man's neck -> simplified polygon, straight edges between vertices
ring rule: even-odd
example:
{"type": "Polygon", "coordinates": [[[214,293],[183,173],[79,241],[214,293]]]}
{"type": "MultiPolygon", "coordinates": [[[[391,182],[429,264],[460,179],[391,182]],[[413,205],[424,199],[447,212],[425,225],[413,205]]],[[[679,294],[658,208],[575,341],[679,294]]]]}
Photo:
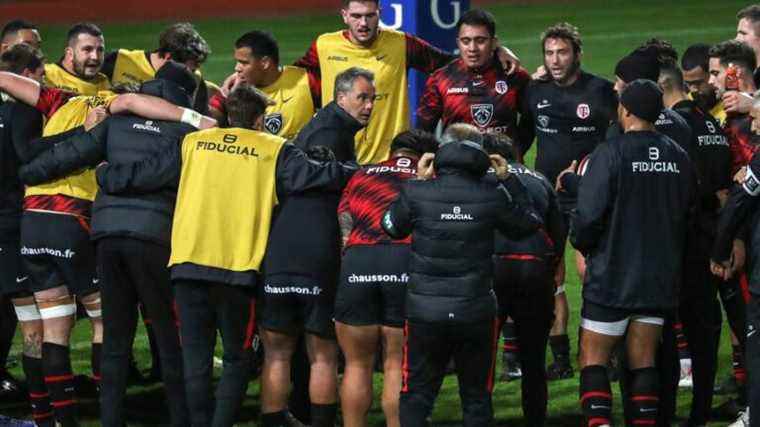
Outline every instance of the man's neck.
{"type": "Polygon", "coordinates": [[[60,64],[62,68],[70,74],[84,81],[89,81],[93,79],[91,78],[87,78],[76,73],[73,66],[73,62],[69,61],[67,61],[64,59],[65,60],[61,60],[60,64]]]}
{"type": "Polygon", "coordinates": [[[261,81],[259,85],[257,85],[258,88],[262,88],[267,87],[273,84],[281,77],[282,73],[282,69],[279,65],[272,70],[267,72],[261,81]]]}
{"type": "Polygon", "coordinates": [[[750,75],[739,80],[739,91],[752,94],[756,91],[756,86],[753,79],[753,77],[750,73],[750,75]]]}
{"type": "Polygon", "coordinates": [[[152,68],[156,71],[160,69],[168,60],[160,55],[158,52],[155,51],[150,53],[149,57],[149,61],[151,65],[152,68]]]}
{"type": "Polygon", "coordinates": [[[688,100],[687,95],[681,91],[669,91],[663,94],[663,103],[666,108],[671,108],[678,103],[683,101],[688,100]]]}
{"type": "Polygon", "coordinates": [[[403,148],[402,148],[392,152],[390,156],[391,158],[402,157],[407,157],[411,158],[415,160],[419,158],[419,154],[411,150],[403,148]]]}
{"type": "Polygon", "coordinates": [[[379,28],[378,31],[374,37],[366,42],[362,43],[355,39],[350,31],[348,30],[345,31],[346,37],[352,44],[365,48],[368,48],[372,46],[379,36],[379,30],[380,32],[379,28]]]}
{"type": "Polygon", "coordinates": [[[578,69],[578,70],[566,79],[560,82],[561,81],[554,80],[554,82],[557,86],[562,87],[566,87],[570,86],[575,83],[578,79],[580,75],[580,69],[578,69]]]}
{"type": "Polygon", "coordinates": [[[654,131],[657,129],[653,123],[641,120],[637,120],[628,124],[625,128],[624,132],[626,133],[631,132],[650,131],[654,131]]]}

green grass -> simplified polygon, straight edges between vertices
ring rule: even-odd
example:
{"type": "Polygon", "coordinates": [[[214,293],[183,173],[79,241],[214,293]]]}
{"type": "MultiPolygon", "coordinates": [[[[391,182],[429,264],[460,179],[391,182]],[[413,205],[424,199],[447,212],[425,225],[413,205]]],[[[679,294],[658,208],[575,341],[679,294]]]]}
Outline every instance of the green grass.
{"type": "MultiPolygon", "coordinates": [[[[634,2],[617,0],[591,0],[587,1],[542,2],[532,5],[492,5],[488,7],[496,16],[498,33],[502,41],[520,55],[524,65],[531,71],[541,62],[539,36],[545,26],[562,21],[571,22],[580,28],[585,43],[584,69],[610,78],[616,61],[648,37],[658,36],[670,40],[680,52],[691,43],[702,42],[713,43],[733,37],[735,30],[735,12],[747,3],[734,0],[691,0],[671,1],[639,0],[634,2]]],[[[290,63],[302,55],[316,35],[339,28],[342,24],[337,15],[267,19],[252,19],[201,21],[194,23],[208,41],[214,53],[203,67],[206,78],[219,82],[233,70],[232,45],[237,36],[251,29],[267,29],[274,33],[280,44],[282,63],[290,63]]],[[[136,25],[107,25],[103,27],[108,48],[150,49],[155,47],[158,33],[166,23],[147,23],[136,25]]],[[[555,426],[580,425],[576,379],[550,384],[549,424],[555,426]]],[[[494,393],[494,408],[499,425],[513,425],[523,423],[519,400],[519,383],[497,384],[494,393]]],[[[449,377],[444,383],[434,414],[435,425],[456,425],[462,422],[455,378],[449,377]]],[[[159,388],[131,388],[128,404],[131,413],[149,414],[156,412],[163,399],[159,388]]],[[[72,358],[76,372],[89,373],[89,325],[81,321],[75,331],[72,358]]],[[[572,310],[570,327],[573,350],[578,347],[573,331],[577,330],[580,289],[572,255],[568,252],[567,292],[572,310]]],[[[65,28],[45,26],[42,30],[44,51],[52,61],[58,58],[64,43],[65,28]]],[[[258,410],[258,383],[252,383],[245,404],[243,417],[249,425],[254,425],[258,410]]],[[[136,344],[136,356],[139,364],[145,367],[149,360],[146,337],[141,331],[136,344]]],[[[727,374],[730,368],[730,348],[725,332],[720,357],[720,378],[727,374]]],[[[93,402],[83,402],[82,409],[85,425],[99,425],[96,418],[97,408],[93,402]]],[[[376,401],[370,416],[370,425],[382,425],[382,414],[376,401]]],[[[686,415],[690,398],[687,393],[680,393],[679,415],[686,415]]],[[[621,402],[618,394],[615,399],[616,414],[619,423],[621,402]]],[[[29,416],[23,409],[9,410],[17,416],[29,416]]],[[[12,353],[18,354],[20,346],[17,340],[12,353]]],[[[379,375],[376,379],[376,389],[382,383],[379,375]]],[[[21,376],[18,366],[12,373],[21,376]]],[[[711,425],[727,425],[725,421],[711,425]]]]}

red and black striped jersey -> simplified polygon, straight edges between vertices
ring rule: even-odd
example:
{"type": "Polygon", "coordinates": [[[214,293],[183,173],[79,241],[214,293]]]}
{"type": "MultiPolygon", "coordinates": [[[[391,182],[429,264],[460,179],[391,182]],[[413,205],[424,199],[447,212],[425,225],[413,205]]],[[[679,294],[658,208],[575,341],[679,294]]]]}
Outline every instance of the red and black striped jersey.
{"type": "Polygon", "coordinates": [[[754,154],[760,147],[760,137],[756,136],[751,130],[752,118],[747,115],[729,115],[726,120],[724,127],[724,132],[728,138],[729,146],[732,158],[732,174],[736,173],[741,167],[748,165],[754,154]]]}
{"type": "Polygon", "coordinates": [[[522,107],[521,99],[530,80],[530,75],[522,68],[508,76],[495,58],[480,70],[470,70],[460,59],[438,70],[428,78],[417,112],[417,122],[419,127],[432,132],[440,119],[445,127],[454,123],[467,123],[475,126],[484,133],[493,133],[506,134],[517,141],[517,119],[522,107]]]}
{"type": "Polygon", "coordinates": [[[394,240],[386,234],[381,225],[381,219],[391,204],[397,197],[404,181],[416,177],[416,160],[405,156],[398,156],[377,164],[366,166],[352,177],[344,191],[338,209],[338,215],[348,214],[352,217],[353,227],[349,235],[346,247],[354,245],[371,245],[388,243],[397,244],[411,244],[411,236],[398,240],[394,240]]]}
{"type": "Polygon", "coordinates": [[[71,98],[78,95],[75,93],[56,88],[48,87],[43,86],[40,90],[38,101],[35,108],[43,114],[48,119],[64,104],[71,98]]]}

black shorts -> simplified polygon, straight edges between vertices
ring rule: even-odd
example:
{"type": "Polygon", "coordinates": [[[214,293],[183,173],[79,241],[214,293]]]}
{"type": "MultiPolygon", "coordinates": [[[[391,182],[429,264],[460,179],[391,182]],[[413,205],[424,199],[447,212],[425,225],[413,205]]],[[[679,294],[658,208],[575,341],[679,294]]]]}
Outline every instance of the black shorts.
{"type": "Polygon", "coordinates": [[[342,261],[341,274],[336,294],[335,309],[335,320],[352,326],[381,325],[402,328],[405,319],[404,306],[407,284],[409,279],[408,266],[410,255],[410,245],[389,244],[370,246],[353,246],[346,249],[342,261]]]}
{"type": "Polygon", "coordinates": [[[71,294],[83,296],[98,290],[94,245],[90,240],[88,225],[83,218],[70,215],[24,211],[21,223],[21,252],[24,270],[29,274],[29,291],[36,292],[46,290],[65,284],[71,294]]]}
{"type": "Polygon", "coordinates": [[[494,267],[494,278],[493,285],[499,308],[499,316],[503,318],[507,316],[529,317],[533,315],[539,317],[553,316],[555,283],[553,267],[543,259],[525,256],[495,255],[493,259],[494,267]]]}
{"type": "Polygon", "coordinates": [[[23,272],[20,251],[20,244],[18,239],[0,242],[0,292],[4,295],[19,297],[29,294],[28,286],[29,282],[28,276],[23,272]]]}
{"type": "Polygon", "coordinates": [[[601,334],[612,336],[623,336],[625,333],[630,322],[637,322],[661,326],[665,324],[666,313],[659,310],[633,309],[623,309],[604,306],[588,301],[584,300],[581,312],[581,328],[601,334]]]}
{"type": "Polygon", "coordinates": [[[263,284],[258,287],[256,302],[256,314],[259,327],[285,333],[298,333],[305,332],[325,338],[335,338],[335,332],[334,323],[332,318],[334,294],[333,285],[324,283],[308,276],[279,274],[266,276],[263,284]]]}

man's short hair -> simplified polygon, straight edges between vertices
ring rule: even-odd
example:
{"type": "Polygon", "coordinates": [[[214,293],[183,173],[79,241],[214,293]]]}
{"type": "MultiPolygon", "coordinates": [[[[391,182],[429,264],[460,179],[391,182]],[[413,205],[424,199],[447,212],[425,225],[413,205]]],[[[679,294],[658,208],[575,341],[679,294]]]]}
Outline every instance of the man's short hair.
{"type": "Polygon", "coordinates": [[[471,9],[463,14],[458,21],[456,25],[457,34],[463,25],[474,26],[482,26],[486,28],[492,38],[495,36],[495,21],[493,16],[490,12],[480,9],[471,9]]]}
{"type": "Polygon", "coordinates": [[[67,34],[67,45],[70,47],[80,34],[86,34],[95,37],[103,37],[103,33],[100,28],[96,25],[92,23],[86,22],[82,22],[74,25],[70,28],[67,34]]]}
{"type": "Polygon", "coordinates": [[[337,99],[339,93],[347,93],[351,91],[355,82],[359,78],[363,78],[372,83],[374,82],[374,72],[358,67],[352,67],[340,73],[335,78],[333,99],[337,99]]]}
{"type": "Polygon", "coordinates": [[[674,90],[685,91],[684,84],[683,74],[681,70],[675,62],[670,62],[664,65],[660,69],[660,77],[658,82],[662,88],[664,92],[669,92],[674,90]]]}
{"type": "Polygon", "coordinates": [[[379,0],[342,0],[342,8],[347,8],[351,2],[371,2],[377,4],[379,7],[379,0]]]}
{"type": "Polygon", "coordinates": [[[542,33],[541,40],[542,50],[545,49],[546,40],[551,38],[564,40],[568,42],[572,45],[574,53],[577,55],[582,52],[582,40],[578,28],[566,22],[562,22],[549,27],[542,33]]]}
{"type": "Polygon", "coordinates": [[[678,59],[678,53],[672,44],[672,43],[666,40],[654,37],[649,39],[636,49],[634,52],[642,52],[651,54],[655,56],[660,66],[665,66],[673,62],[677,63],[678,59]]]}
{"type": "Polygon", "coordinates": [[[44,56],[40,50],[29,45],[22,43],[13,46],[0,55],[0,70],[14,73],[20,75],[25,70],[35,71],[44,64],[44,56]]]}
{"type": "Polygon", "coordinates": [[[760,24],[760,4],[755,4],[746,7],[740,10],[737,14],[737,20],[748,19],[755,27],[755,32],[757,35],[757,25],[760,24]]]}
{"type": "Polygon", "coordinates": [[[276,40],[272,34],[266,31],[255,30],[246,33],[236,40],[234,48],[239,49],[247,47],[251,50],[251,54],[257,58],[270,57],[275,63],[279,64],[279,48],[276,40]]]}
{"type": "Polygon", "coordinates": [[[0,35],[0,40],[4,40],[7,36],[14,35],[22,30],[37,30],[37,27],[31,23],[20,19],[16,19],[8,22],[4,26],[0,35]]]}
{"type": "Polygon", "coordinates": [[[709,52],[709,58],[718,58],[721,65],[726,66],[731,63],[738,66],[745,68],[748,72],[752,73],[757,67],[755,52],[750,46],[743,42],[736,40],[727,40],[712,47],[709,52]]]}
{"type": "Polygon", "coordinates": [[[692,70],[697,67],[701,67],[705,72],[709,72],[709,53],[711,46],[704,43],[699,43],[689,46],[683,53],[681,60],[681,68],[686,71],[692,70]]]}
{"type": "Polygon", "coordinates": [[[465,123],[456,123],[448,126],[444,131],[440,138],[440,145],[443,145],[454,142],[469,141],[476,143],[482,147],[484,139],[483,135],[475,126],[465,123]]]}
{"type": "Polygon", "coordinates": [[[504,134],[484,134],[483,149],[489,154],[497,154],[499,155],[509,162],[515,161],[517,158],[517,151],[512,138],[504,134]]]}
{"type": "Polygon", "coordinates": [[[162,32],[159,37],[159,44],[157,52],[162,55],[171,55],[171,59],[176,62],[185,63],[189,61],[194,61],[200,64],[206,60],[211,52],[208,44],[204,38],[196,31],[192,24],[185,22],[172,24],[162,32]]]}
{"type": "Polygon", "coordinates": [[[265,113],[267,107],[275,103],[263,93],[252,85],[246,84],[240,84],[229,95],[226,101],[225,105],[228,117],[228,121],[231,126],[251,129],[261,115],[265,113]]]}
{"type": "Polygon", "coordinates": [[[403,131],[394,137],[390,149],[391,152],[402,149],[408,150],[420,155],[428,152],[435,153],[438,147],[438,143],[433,134],[419,129],[409,129],[411,130],[403,131]]]}

